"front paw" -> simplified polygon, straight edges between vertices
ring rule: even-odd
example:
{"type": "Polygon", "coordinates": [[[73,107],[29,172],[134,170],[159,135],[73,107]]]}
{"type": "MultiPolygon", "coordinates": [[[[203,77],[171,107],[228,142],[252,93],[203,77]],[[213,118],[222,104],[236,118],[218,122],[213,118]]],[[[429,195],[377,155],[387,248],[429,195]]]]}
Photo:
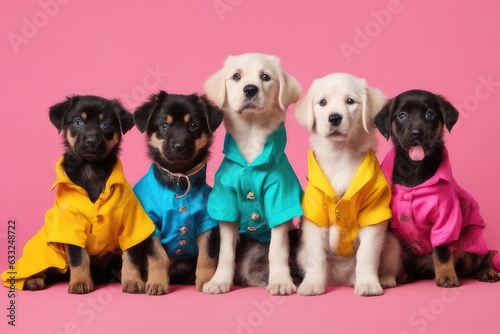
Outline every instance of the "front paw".
{"type": "Polygon", "coordinates": [[[478,272],[476,276],[477,279],[482,282],[496,282],[500,281],[500,274],[495,270],[491,268],[487,268],[489,269],[484,269],[478,272]]]}
{"type": "Polygon", "coordinates": [[[169,288],[168,284],[156,283],[151,283],[147,282],[145,287],[145,291],[146,295],[164,295],[168,293],[169,292],[169,288]]]}
{"type": "Polygon", "coordinates": [[[456,274],[452,275],[445,275],[437,276],[435,280],[437,286],[445,288],[449,288],[458,287],[460,286],[460,283],[456,274]]]}
{"type": "Polygon", "coordinates": [[[126,293],[136,294],[140,294],[145,292],[145,283],[141,280],[130,280],[122,282],[122,291],[126,293]]]}
{"type": "Polygon", "coordinates": [[[299,286],[297,290],[297,294],[306,296],[319,295],[324,294],[326,290],[326,288],[324,284],[320,283],[315,283],[304,281],[299,285],[299,286]]]}
{"type": "Polygon", "coordinates": [[[231,282],[210,280],[210,281],[204,284],[203,287],[203,292],[209,294],[220,294],[229,292],[231,287],[231,282]]]}
{"type": "Polygon", "coordinates": [[[383,294],[383,290],[382,287],[379,282],[364,282],[362,283],[356,283],[355,285],[354,292],[356,295],[363,296],[378,296],[383,294]]]}
{"type": "Polygon", "coordinates": [[[394,276],[395,275],[388,274],[381,276],[380,279],[379,278],[380,284],[384,289],[388,288],[391,288],[396,287],[397,284],[396,279],[394,276]]]}
{"type": "Polygon", "coordinates": [[[283,282],[269,283],[267,290],[271,295],[290,295],[297,290],[296,286],[295,285],[291,279],[289,281],[283,282]]]}
{"type": "Polygon", "coordinates": [[[73,294],[86,294],[91,292],[94,288],[94,286],[93,282],[91,278],[75,281],[70,281],[68,291],[68,293],[73,294]]]}
{"type": "Polygon", "coordinates": [[[45,283],[45,279],[41,277],[33,277],[27,279],[24,284],[24,289],[33,291],[40,290],[44,289],[46,287],[45,283]]]}
{"type": "Polygon", "coordinates": [[[215,269],[210,269],[212,270],[197,270],[196,274],[196,278],[195,282],[196,290],[202,292],[205,284],[211,280],[215,273],[215,269]]]}

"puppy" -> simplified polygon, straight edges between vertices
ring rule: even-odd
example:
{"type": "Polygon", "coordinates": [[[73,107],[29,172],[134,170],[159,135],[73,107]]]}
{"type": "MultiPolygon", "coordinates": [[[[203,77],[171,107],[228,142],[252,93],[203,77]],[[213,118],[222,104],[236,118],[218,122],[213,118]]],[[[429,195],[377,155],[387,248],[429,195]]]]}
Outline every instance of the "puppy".
{"type": "Polygon", "coordinates": [[[134,191],[148,214],[155,223],[157,228],[154,234],[159,236],[170,260],[168,275],[172,283],[189,284],[196,284],[196,288],[201,291],[203,284],[211,279],[216,269],[219,246],[218,222],[208,215],[206,205],[211,188],[206,182],[206,165],[214,132],[222,122],[223,112],[203,96],[193,95],[175,95],[162,91],[151,96],[149,101],[139,107],[134,114],[135,124],[141,132],[146,132],[150,157],[153,161],[148,173],[134,186],[134,191]]]}
{"type": "MultiPolygon", "coordinates": [[[[58,275],[70,271],[69,293],[82,294],[93,290],[94,284],[91,274],[91,263],[105,263],[118,250],[123,250],[122,286],[124,292],[136,293],[144,292],[145,286],[141,277],[139,264],[134,262],[129,253],[145,245],[150,259],[149,278],[146,288],[148,294],[162,294],[160,283],[156,278],[163,270],[166,258],[159,256],[157,250],[160,246],[159,239],[149,238],[154,230],[154,225],[142,208],[125,177],[118,155],[122,135],[133,127],[133,117],[115,100],[109,100],[95,96],[73,96],[51,107],[49,114],[50,120],[59,132],[63,132],[66,151],[56,164],[57,178],[53,188],[57,187],[55,205],[45,215],[45,225],[25,246],[23,256],[15,265],[16,277],[16,289],[40,290],[46,287],[46,272],[55,271],[58,275]]],[[[4,272],[2,279],[7,280],[4,272]]]]}
{"type": "Polygon", "coordinates": [[[460,285],[458,277],[476,277],[481,281],[495,282],[499,280],[500,258],[492,251],[488,251],[485,239],[482,234],[482,229],[486,226],[479,213],[478,204],[466,191],[459,187],[453,177],[448,154],[443,141],[443,132],[444,126],[450,131],[458,119],[458,111],[441,96],[422,90],[410,90],[399,95],[389,101],[375,119],[376,126],[386,139],[392,138],[394,147],[383,160],[382,167],[387,178],[392,181],[393,198],[391,204],[393,212],[391,223],[392,230],[406,244],[404,273],[400,279],[401,284],[419,278],[435,278],[436,284],[441,287],[455,287],[460,285]],[[492,263],[496,260],[496,270],[492,263]]]}
{"type": "MultiPolygon", "coordinates": [[[[218,267],[214,277],[202,287],[204,292],[216,294],[228,292],[233,282],[235,270],[235,250],[239,233],[248,237],[263,245],[270,242],[268,254],[269,265],[265,272],[256,273],[258,277],[265,277],[268,291],[274,295],[288,295],[296,290],[290,274],[289,261],[289,238],[288,231],[293,217],[302,216],[300,198],[302,190],[295,174],[284,152],[286,141],[286,134],[283,122],[288,105],[297,101],[301,93],[299,83],[281,68],[278,57],[268,55],[252,53],[227,57],[223,68],[209,78],[205,84],[206,93],[224,112],[224,124],[227,131],[224,146],[225,157],[216,174],[214,188],[209,197],[208,210],[211,216],[220,221],[221,244],[218,267]]],[[[262,285],[261,281],[255,277],[242,277],[250,285],[262,285]]],[[[247,272],[254,273],[258,266],[256,265],[240,274],[247,272]]],[[[253,252],[242,252],[247,255],[253,252]]]]}
{"type": "MultiPolygon", "coordinates": [[[[334,73],[314,81],[305,97],[297,103],[295,111],[298,122],[310,132],[310,150],[308,160],[308,184],[302,202],[304,213],[302,224],[303,236],[299,256],[299,265],[306,274],[297,292],[302,295],[313,295],[324,294],[327,284],[344,284],[353,286],[357,295],[367,296],[383,294],[383,287],[395,287],[398,268],[398,257],[391,262],[383,261],[382,276],[379,282],[379,264],[386,234],[387,220],[391,217],[390,204],[391,192],[375,156],[376,140],[373,119],[385,102],[385,98],[381,92],[368,86],[365,80],[343,73],[334,73]]],[[[400,253],[397,240],[390,238],[385,242],[389,252],[400,253]]]]}

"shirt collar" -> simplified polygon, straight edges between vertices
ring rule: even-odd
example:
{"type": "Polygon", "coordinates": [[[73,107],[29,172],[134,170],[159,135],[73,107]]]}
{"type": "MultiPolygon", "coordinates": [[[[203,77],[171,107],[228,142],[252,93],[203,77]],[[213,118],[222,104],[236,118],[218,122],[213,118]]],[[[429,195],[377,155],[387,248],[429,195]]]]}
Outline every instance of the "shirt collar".
{"type": "MultiPolygon", "coordinates": [[[[121,161],[118,159],[107,181],[103,190],[103,193],[107,193],[111,192],[113,185],[118,184],[127,184],[127,180],[125,178],[121,161]]],[[[76,184],[69,178],[64,169],[62,165],[64,161],[64,156],[61,156],[56,164],[56,180],[51,188],[51,192],[58,184],[63,183],[71,187],[79,189],[85,193],[87,192],[80,186],[76,184]]]]}
{"type": "Polygon", "coordinates": [[[229,159],[243,166],[256,166],[266,164],[275,156],[283,154],[287,142],[286,131],[283,123],[281,123],[279,127],[271,134],[267,138],[263,149],[259,156],[258,156],[248,165],[245,159],[242,155],[233,137],[228,133],[226,133],[223,152],[225,154],[225,158],[229,159]]]}

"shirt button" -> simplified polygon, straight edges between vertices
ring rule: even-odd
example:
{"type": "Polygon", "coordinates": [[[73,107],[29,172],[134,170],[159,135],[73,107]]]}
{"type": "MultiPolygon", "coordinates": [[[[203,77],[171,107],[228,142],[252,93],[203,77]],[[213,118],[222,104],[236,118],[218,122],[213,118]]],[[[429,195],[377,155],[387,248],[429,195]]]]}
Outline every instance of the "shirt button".
{"type": "Polygon", "coordinates": [[[250,232],[255,232],[256,231],[256,227],[251,226],[246,229],[250,232]]]}
{"type": "Polygon", "coordinates": [[[405,200],[410,200],[411,198],[411,194],[409,193],[405,193],[404,192],[403,197],[405,200]]]}
{"type": "Polygon", "coordinates": [[[97,215],[97,222],[102,222],[103,220],[103,216],[101,215],[97,215]]]}
{"type": "Polygon", "coordinates": [[[184,252],[180,249],[176,249],[175,252],[176,255],[180,255],[184,252]]]}
{"type": "Polygon", "coordinates": [[[247,199],[252,200],[256,199],[255,198],[255,194],[253,192],[249,192],[247,195],[247,199]]]}
{"type": "Polygon", "coordinates": [[[251,219],[251,220],[255,221],[259,219],[260,217],[261,216],[257,213],[252,213],[250,217],[251,219]]]}
{"type": "Polygon", "coordinates": [[[182,226],[184,227],[179,228],[179,232],[182,234],[186,234],[188,232],[188,228],[186,226],[182,226]]]}
{"type": "Polygon", "coordinates": [[[183,213],[187,212],[187,208],[185,206],[181,206],[179,209],[179,212],[183,213]]]}
{"type": "Polygon", "coordinates": [[[401,222],[407,222],[411,220],[411,218],[410,217],[405,215],[402,215],[399,217],[401,222]]]}
{"type": "Polygon", "coordinates": [[[187,242],[186,240],[180,240],[179,243],[180,246],[185,246],[187,242]]]}
{"type": "Polygon", "coordinates": [[[336,210],[336,217],[339,218],[340,218],[341,215],[340,210],[336,210]]]}

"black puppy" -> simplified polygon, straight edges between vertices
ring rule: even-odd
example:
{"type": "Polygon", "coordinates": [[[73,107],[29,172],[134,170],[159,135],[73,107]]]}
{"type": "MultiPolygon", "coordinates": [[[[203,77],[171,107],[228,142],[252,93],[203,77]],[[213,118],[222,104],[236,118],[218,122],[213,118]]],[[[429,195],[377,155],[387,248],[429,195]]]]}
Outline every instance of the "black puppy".
{"type": "Polygon", "coordinates": [[[219,249],[219,237],[218,222],[210,218],[206,210],[206,202],[211,189],[206,182],[206,166],[214,132],[222,122],[223,112],[205,97],[196,94],[184,95],[169,94],[163,90],[150,97],[149,101],[139,107],[133,115],[137,128],[142,132],[146,132],[149,154],[153,162],[147,174],[134,186],[134,190],[146,211],[157,226],[156,235],[160,236],[161,240],[170,260],[168,274],[171,283],[196,284],[196,289],[201,290],[204,283],[211,279],[216,269],[219,249]]]}
{"type": "Polygon", "coordinates": [[[55,276],[70,272],[69,293],[81,294],[91,292],[94,287],[91,268],[109,271],[121,268],[112,266],[110,262],[123,251],[122,286],[124,292],[139,293],[146,289],[148,294],[166,294],[166,282],[162,282],[159,274],[165,271],[167,258],[162,256],[160,240],[149,237],[154,230],[154,225],[141,206],[124,176],[121,163],[118,157],[122,135],[133,127],[133,116],[123,108],[118,101],[95,96],[73,96],[51,107],[49,113],[50,120],[59,132],[63,131],[66,150],[56,166],[57,179],[54,186],[57,190],[55,206],[46,213],[45,226],[27,243],[22,257],[16,264],[18,287],[33,290],[43,289],[46,285],[47,274],[55,276]],[[141,269],[138,261],[129,256],[129,251],[133,249],[136,254],[144,245],[150,262],[149,277],[146,287],[141,277],[141,269]]]}
{"type": "Polygon", "coordinates": [[[420,278],[435,278],[436,284],[442,287],[455,287],[460,285],[458,278],[476,277],[481,281],[497,282],[500,277],[492,262],[496,252],[488,251],[482,230],[486,225],[480,215],[477,202],[464,190],[458,186],[452,175],[448,154],[443,141],[443,129],[445,125],[449,132],[458,120],[458,112],[444,97],[422,90],[411,90],[401,94],[390,100],[375,118],[375,124],[386,139],[392,138],[394,150],[388,153],[382,165],[386,178],[392,181],[393,189],[391,229],[401,238],[406,247],[404,258],[405,274],[400,277],[399,282],[403,283],[420,278]]]}

